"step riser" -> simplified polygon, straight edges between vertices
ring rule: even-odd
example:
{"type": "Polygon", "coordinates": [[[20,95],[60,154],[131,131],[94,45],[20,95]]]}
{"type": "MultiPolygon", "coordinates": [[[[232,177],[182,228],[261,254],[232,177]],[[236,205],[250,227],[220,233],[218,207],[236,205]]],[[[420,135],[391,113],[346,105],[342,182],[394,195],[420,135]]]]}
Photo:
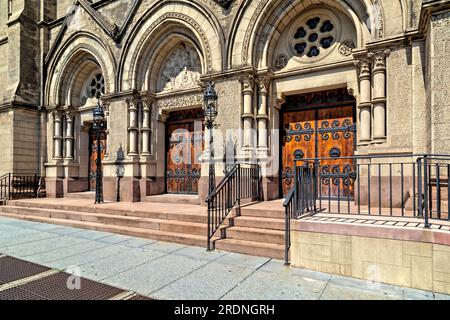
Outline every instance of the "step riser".
{"type": "Polygon", "coordinates": [[[145,199],[145,202],[152,203],[162,203],[179,204],[183,204],[200,205],[200,201],[197,199],[189,199],[181,198],[179,199],[170,197],[160,196],[150,196],[145,199]]]}
{"type": "Polygon", "coordinates": [[[215,249],[221,250],[239,253],[251,255],[256,256],[267,257],[277,259],[284,259],[284,253],[282,250],[272,249],[263,249],[246,246],[230,244],[219,240],[215,245],[215,249]]]}
{"type": "Polygon", "coordinates": [[[13,202],[10,204],[19,207],[31,209],[35,208],[42,209],[66,211],[71,211],[87,213],[100,214],[104,214],[122,216],[126,216],[142,218],[157,219],[162,219],[178,221],[201,223],[207,223],[207,215],[196,214],[182,213],[184,214],[174,213],[151,212],[137,211],[121,210],[105,208],[95,208],[79,206],[72,206],[52,204],[37,204],[18,202],[13,202]]]}
{"type": "Polygon", "coordinates": [[[226,237],[230,239],[242,240],[273,244],[280,244],[280,245],[284,244],[284,237],[281,235],[274,235],[255,232],[240,231],[238,230],[227,229],[226,232],[226,237]]]}
{"type": "Polygon", "coordinates": [[[236,218],[235,218],[233,222],[233,226],[252,228],[264,229],[269,230],[277,230],[281,231],[284,230],[285,225],[284,221],[276,222],[277,223],[271,222],[257,221],[253,221],[236,218]]]}
{"type": "Polygon", "coordinates": [[[42,217],[34,216],[25,216],[14,214],[6,213],[2,213],[1,216],[17,219],[38,222],[48,223],[65,226],[84,229],[100,231],[126,235],[136,237],[145,238],[153,240],[172,242],[188,245],[190,245],[202,247],[206,247],[206,240],[190,239],[168,235],[149,235],[143,232],[123,230],[119,230],[110,226],[106,225],[92,227],[88,225],[82,224],[82,222],[70,220],[58,221],[53,221],[46,219],[42,217]]]}
{"type": "Polygon", "coordinates": [[[266,218],[277,218],[281,219],[285,217],[285,212],[280,210],[262,210],[250,209],[242,208],[241,211],[241,216],[261,217],[266,218]]]}
{"type": "Polygon", "coordinates": [[[96,223],[101,223],[107,225],[113,225],[118,226],[139,228],[181,233],[181,234],[206,235],[207,226],[189,226],[166,224],[157,222],[145,221],[138,221],[130,220],[125,217],[118,218],[108,217],[90,216],[82,213],[60,212],[49,211],[44,213],[39,211],[34,211],[31,209],[3,207],[1,207],[0,209],[2,212],[28,216],[47,217],[45,218],[63,219],[73,221],[82,221],[96,223]]]}

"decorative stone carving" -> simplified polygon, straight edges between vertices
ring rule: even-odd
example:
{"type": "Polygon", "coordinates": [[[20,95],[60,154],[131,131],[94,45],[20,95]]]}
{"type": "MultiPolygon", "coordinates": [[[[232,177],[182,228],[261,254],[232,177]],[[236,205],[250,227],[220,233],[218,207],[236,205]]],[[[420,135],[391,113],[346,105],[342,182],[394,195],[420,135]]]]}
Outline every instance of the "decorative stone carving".
{"type": "Polygon", "coordinates": [[[344,56],[350,56],[356,47],[353,41],[351,40],[344,40],[339,47],[339,53],[344,56]]]}
{"type": "Polygon", "coordinates": [[[199,57],[194,48],[185,44],[182,44],[171,53],[165,63],[160,76],[160,91],[169,91],[193,88],[197,86],[200,79],[201,65],[199,57]]]}
{"type": "Polygon", "coordinates": [[[386,57],[390,55],[390,51],[391,50],[387,49],[383,51],[371,52],[368,55],[369,58],[373,60],[374,68],[385,68],[386,66],[386,57]]]}
{"type": "Polygon", "coordinates": [[[219,4],[220,4],[223,8],[227,10],[229,9],[231,5],[234,0],[214,0],[219,4]]]}
{"type": "Polygon", "coordinates": [[[278,70],[280,70],[286,67],[288,63],[288,56],[284,54],[280,54],[277,58],[275,62],[275,68],[278,70]]]}
{"type": "Polygon", "coordinates": [[[185,95],[174,96],[172,97],[162,98],[157,101],[157,105],[159,110],[170,110],[183,109],[189,107],[193,107],[202,106],[203,100],[203,95],[200,91],[199,93],[193,93],[185,95]]]}
{"type": "Polygon", "coordinates": [[[375,17],[375,19],[377,34],[378,38],[382,38],[384,35],[384,17],[382,9],[382,7],[379,0],[372,0],[373,2],[373,6],[372,11],[375,17]]]}
{"type": "Polygon", "coordinates": [[[253,89],[255,82],[255,76],[253,75],[249,75],[241,78],[240,80],[243,86],[243,91],[244,95],[248,93],[253,93],[253,89]]]}
{"type": "Polygon", "coordinates": [[[355,65],[358,69],[358,70],[360,77],[365,77],[369,76],[370,78],[370,74],[371,70],[370,69],[371,63],[370,59],[360,59],[362,60],[355,61],[355,65]]]}
{"type": "Polygon", "coordinates": [[[431,17],[432,23],[434,27],[441,27],[450,25],[450,11],[448,11],[434,15],[431,17]]]}

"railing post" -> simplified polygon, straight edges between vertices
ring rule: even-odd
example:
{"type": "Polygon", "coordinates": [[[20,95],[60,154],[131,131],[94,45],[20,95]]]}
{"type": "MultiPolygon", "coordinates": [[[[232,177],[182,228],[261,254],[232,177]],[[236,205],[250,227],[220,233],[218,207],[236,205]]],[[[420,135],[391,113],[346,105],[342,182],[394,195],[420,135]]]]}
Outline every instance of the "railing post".
{"type": "Polygon", "coordinates": [[[38,183],[37,174],[35,174],[34,177],[34,182],[33,187],[34,185],[34,190],[35,198],[38,198],[38,183]]]}
{"type": "Polygon", "coordinates": [[[208,207],[207,224],[207,251],[211,251],[211,200],[212,199],[208,198],[208,207]]]}
{"type": "Polygon", "coordinates": [[[8,199],[11,200],[11,173],[9,173],[8,176],[8,199]]]}
{"type": "Polygon", "coordinates": [[[289,206],[286,207],[285,216],[285,265],[289,265],[289,257],[290,237],[290,211],[289,206]]]}
{"type": "MultiPolygon", "coordinates": [[[[297,163],[294,159],[294,203],[293,210],[295,214],[297,214],[299,207],[298,203],[299,199],[298,194],[298,170],[297,163]]],[[[293,214],[292,211],[291,214],[293,214]]]]}
{"type": "Polygon", "coordinates": [[[237,195],[238,205],[240,208],[241,204],[241,172],[241,164],[238,164],[237,171],[238,179],[238,190],[237,195]]]}
{"type": "Polygon", "coordinates": [[[422,184],[423,180],[422,171],[422,159],[420,158],[419,157],[417,161],[418,165],[417,169],[418,171],[418,195],[417,199],[418,203],[418,217],[423,217],[423,201],[422,203],[423,196],[423,192],[422,194],[423,189],[422,184]]]}
{"type": "Polygon", "coordinates": [[[428,159],[426,154],[424,157],[424,208],[425,224],[425,228],[429,228],[430,227],[429,223],[428,208],[428,164],[428,159]]]}

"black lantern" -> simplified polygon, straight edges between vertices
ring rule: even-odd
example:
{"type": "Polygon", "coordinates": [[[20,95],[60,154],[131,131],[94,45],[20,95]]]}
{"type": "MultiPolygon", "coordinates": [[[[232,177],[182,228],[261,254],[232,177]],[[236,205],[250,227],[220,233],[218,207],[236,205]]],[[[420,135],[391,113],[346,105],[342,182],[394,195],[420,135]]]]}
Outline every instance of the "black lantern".
{"type": "Polygon", "coordinates": [[[102,165],[101,152],[102,154],[101,138],[104,130],[105,124],[105,118],[104,111],[102,107],[100,102],[99,97],[97,97],[98,101],[97,105],[93,111],[93,127],[95,135],[97,142],[97,147],[96,170],[96,189],[95,204],[104,203],[103,196],[103,182],[102,165]]]}
{"type": "Polygon", "coordinates": [[[218,98],[217,94],[215,90],[215,84],[211,81],[209,81],[206,87],[204,94],[204,105],[205,127],[209,130],[210,142],[210,150],[209,173],[209,194],[215,191],[215,167],[214,158],[213,135],[213,130],[216,126],[214,123],[218,113],[217,108],[217,102],[218,98]]]}

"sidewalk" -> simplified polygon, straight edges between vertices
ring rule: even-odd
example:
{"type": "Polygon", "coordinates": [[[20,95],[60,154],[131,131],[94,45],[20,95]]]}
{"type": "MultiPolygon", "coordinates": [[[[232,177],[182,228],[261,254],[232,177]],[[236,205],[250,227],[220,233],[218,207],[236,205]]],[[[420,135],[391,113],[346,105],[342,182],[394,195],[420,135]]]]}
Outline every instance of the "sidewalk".
{"type": "Polygon", "coordinates": [[[360,280],[305,270],[285,267],[283,261],[218,251],[208,252],[202,248],[181,245],[106,233],[10,219],[0,218],[0,253],[71,273],[80,272],[82,277],[133,292],[156,299],[232,299],[240,300],[273,299],[441,299],[450,300],[450,296],[424,291],[381,284],[375,284],[360,280]]]}

